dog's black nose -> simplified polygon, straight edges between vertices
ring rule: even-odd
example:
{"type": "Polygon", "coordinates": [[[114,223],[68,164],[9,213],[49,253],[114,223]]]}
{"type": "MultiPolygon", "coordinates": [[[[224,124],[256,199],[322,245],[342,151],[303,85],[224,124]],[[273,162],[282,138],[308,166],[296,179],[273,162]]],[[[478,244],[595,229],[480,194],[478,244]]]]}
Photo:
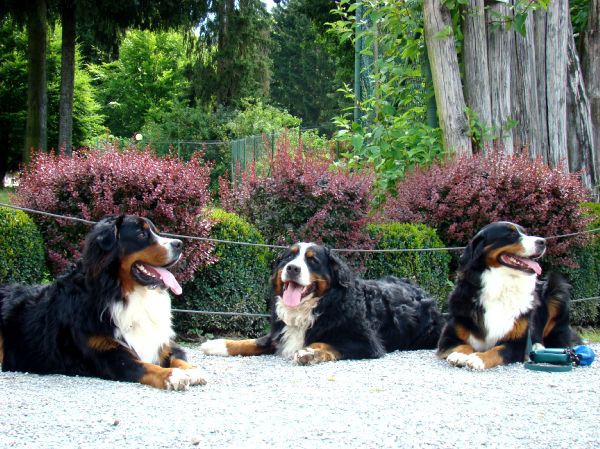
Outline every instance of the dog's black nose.
{"type": "Polygon", "coordinates": [[[182,249],[183,244],[181,240],[179,240],[175,239],[171,241],[171,244],[175,249],[180,250],[182,249]]]}
{"type": "Polygon", "coordinates": [[[536,250],[539,252],[543,251],[546,247],[546,243],[545,239],[537,239],[535,243],[536,250]]]}
{"type": "Polygon", "coordinates": [[[286,270],[290,275],[297,275],[300,273],[301,269],[299,266],[293,265],[289,264],[291,265],[287,265],[286,270]]]}

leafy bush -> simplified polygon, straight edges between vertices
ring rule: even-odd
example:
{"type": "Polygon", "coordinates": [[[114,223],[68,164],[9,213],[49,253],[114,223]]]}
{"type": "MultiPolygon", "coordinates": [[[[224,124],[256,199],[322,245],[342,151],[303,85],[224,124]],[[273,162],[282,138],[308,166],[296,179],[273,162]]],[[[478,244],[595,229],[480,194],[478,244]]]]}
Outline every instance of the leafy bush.
{"type": "MultiPolygon", "coordinates": [[[[567,174],[557,169],[550,168],[541,160],[530,161],[526,155],[506,155],[499,152],[491,152],[487,156],[480,154],[470,157],[461,157],[443,164],[436,164],[427,170],[414,172],[397,185],[397,197],[388,199],[382,214],[387,220],[423,223],[436,228],[443,241],[452,246],[464,246],[473,235],[486,224],[499,220],[506,220],[518,223],[526,228],[532,234],[547,236],[583,231],[590,220],[583,215],[580,204],[588,195],[578,178],[578,174],[567,174]]],[[[585,242],[585,235],[565,239],[549,240],[548,253],[566,262],[569,249],[585,242]]]]}
{"type": "Polygon", "coordinates": [[[41,282],[46,272],[45,267],[44,242],[40,233],[35,224],[27,214],[21,211],[0,207],[0,284],[16,282],[31,284],[41,282]]]}
{"type": "MultiPolygon", "coordinates": [[[[600,236],[596,236],[583,246],[575,248],[571,254],[576,261],[579,267],[575,268],[563,266],[554,268],[558,268],[566,275],[573,287],[572,294],[572,299],[580,299],[600,296],[600,236]]],[[[580,325],[595,325],[600,324],[598,320],[600,311],[598,301],[585,301],[571,304],[571,320],[573,324],[580,325]]]]}
{"type": "Polygon", "coordinates": [[[185,46],[181,35],[174,31],[155,32],[135,30],[131,30],[126,33],[119,49],[119,60],[90,66],[90,70],[94,77],[98,97],[103,107],[102,113],[106,116],[106,123],[114,136],[129,137],[141,129],[145,122],[147,114],[152,111],[172,109],[178,98],[184,97],[189,86],[183,70],[189,61],[186,55],[185,46]]]}
{"type": "MultiPolygon", "coordinates": [[[[439,308],[445,308],[451,287],[449,269],[450,257],[447,251],[421,251],[417,252],[402,252],[372,253],[366,261],[366,278],[374,279],[389,275],[407,278],[415,282],[436,298],[439,308]]],[[[422,248],[441,248],[446,247],[438,236],[435,230],[424,225],[392,222],[394,223],[372,224],[368,226],[368,232],[371,238],[376,241],[375,249],[422,248]]]]}
{"type": "MultiPolygon", "coordinates": [[[[208,187],[210,167],[195,157],[186,163],[174,157],[158,158],[147,149],[140,151],[133,147],[119,152],[110,148],[104,151],[83,151],[70,157],[60,154],[38,152],[34,155],[31,164],[22,172],[16,198],[19,205],[63,215],[82,217],[88,220],[96,221],[107,215],[126,213],[147,217],[153,221],[160,231],[204,237],[208,236],[211,224],[209,219],[198,220],[197,216],[209,201],[208,187]]],[[[72,260],[80,255],[80,244],[90,227],[73,221],[36,216],[35,219],[47,243],[48,255],[54,271],[61,271],[72,260]]],[[[201,265],[212,262],[211,245],[205,242],[185,242],[182,261],[177,277],[184,281],[201,265]]]]}
{"type": "MultiPolygon", "coordinates": [[[[573,249],[571,254],[576,261],[579,268],[577,269],[557,266],[568,278],[573,286],[572,299],[580,299],[600,296],[600,233],[595,233],[585,245],[573,249]]],[[[572,323],[579,325],[596,325],[600,324],[600,304],[596,301],[585,301],[572,304],[571,311],[572,323]]],[[[595,229],[600,227],[600,203],[584,203],[583,207],[585,214],[593,220],[588,227],[590,229],[595,229]]]]}
{"type": "Polygon", "coordinates": [[[261,100],[246,99],[242,101],[241,108],[227,125],[231,133],[232,137],[236,138],[274,131],[279,131],[284,128],[291,128],[300,126],[301,119],[293,116],[286,111],[270,105],[263,104],[261,100]]]}
{"type": "MultiPolygon", "coordinates": [[[[203,267],[196,271],[192,279],[183,286],[183,296],[173,298],[174,307],[183,309],[251,313],[267,313],[266,297],[271,256],[269,250],[263,247],[243,246],[227,244],[216,244],[215,251],[217,261],[214,265],[203,267]]],[[[237,333],[246,336],[256,336],[262,332],[267,321],[259,318],[179,313],[175,315],[175,324],[179,335],[189,337],[202,333],[225,334],[237,333]]],[[[209,221],[214,222],[211,232],[211,237],[219,239],[258,243],[264,243],[262,236],[256,228],[237,215],[217,209],[208,214],[209,221]]]]}
{"type": "Polygon", "coordinates": [[[225,178],[220,179],[220,201],[226,210],[238,213],[259,229],[267,241],[287,244],[301,240],[327,244],[333,247],[366,247],[372,244],[365,231],[371,199],[372,174],[364,172],[350,172],[342,168],[331,168],[331,162],[321,155],[312,154],[309,149],[305,155],[300,145],[291,151],[287,135],[277,141],[277,151],[271,163],[270,174],[257,174],[254,166],[234,179],[232,184],[225,178]]]}

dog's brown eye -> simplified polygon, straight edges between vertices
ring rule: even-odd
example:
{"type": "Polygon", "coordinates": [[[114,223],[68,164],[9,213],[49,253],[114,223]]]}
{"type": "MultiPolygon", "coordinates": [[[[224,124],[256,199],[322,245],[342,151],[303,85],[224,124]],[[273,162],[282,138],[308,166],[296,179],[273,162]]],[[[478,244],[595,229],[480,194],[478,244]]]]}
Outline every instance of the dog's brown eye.
{"type": "Polygon", "coordinates": [[[136,235],[137,239],[142,240],[146,238],[146,233],[145,231],[141,231],[136,235]]]}

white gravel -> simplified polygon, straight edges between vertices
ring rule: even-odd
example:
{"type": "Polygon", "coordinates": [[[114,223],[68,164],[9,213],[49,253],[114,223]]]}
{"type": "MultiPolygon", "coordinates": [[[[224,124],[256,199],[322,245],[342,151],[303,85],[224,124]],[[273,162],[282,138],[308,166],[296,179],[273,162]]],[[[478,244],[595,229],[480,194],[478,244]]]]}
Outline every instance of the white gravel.
{"type": "MultiPolygon", "coordinates": [[[[345,361],[308,367],[293,366],[287,361],[274,356],[222,358],[204,356],[196,349],[188,349],[189,359],[206,370],[209,384],[183,392],[166,392],[139,385],[65,376],[41,376],[17,373],[0,373],[0,448],[267,448],[271,449],[300,448],[457,448],[472,449],[483,448],[598,449],[600,445],[600,424],[599,363],[567,373],[542,373],[525,370],[521,364],[480,372],[450,367],[436,358],[433,351],[397,352],[378,360],[345,361]]],[[[592,348],[600,355],[600,344],[592,348]]]]}

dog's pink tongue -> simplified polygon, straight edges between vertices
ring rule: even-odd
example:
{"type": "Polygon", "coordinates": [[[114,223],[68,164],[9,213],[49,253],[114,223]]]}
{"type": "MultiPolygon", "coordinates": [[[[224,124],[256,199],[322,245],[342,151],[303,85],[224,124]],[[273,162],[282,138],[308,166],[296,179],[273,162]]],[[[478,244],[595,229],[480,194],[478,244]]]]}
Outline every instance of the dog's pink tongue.
{"type": "Polygon", "coordinates": [[[182,295],[182,289],[180,285],[177,281],[174,276],[171,272],[164,268],[151,266],[144,264],[145,268],[150,272],[155,274],[160,277],[164,284],[176,295],[182,295]]]}
{"type": "Polygon", "coordinates": [[[541,275],[542,271],[541,267],[536,261],[529,259],[522,258],[521,261],[531,269],[538,275],[541,275]]]}
{"type": "Polygon", "coordinates": [[[283,303],[289,307],[296,307],[300,304],[301,300],[301,295],[304,287],[300,285],[293,282],[289,282],[287,288],[284,290],[282,300],[283,298],[283,303]]]}

